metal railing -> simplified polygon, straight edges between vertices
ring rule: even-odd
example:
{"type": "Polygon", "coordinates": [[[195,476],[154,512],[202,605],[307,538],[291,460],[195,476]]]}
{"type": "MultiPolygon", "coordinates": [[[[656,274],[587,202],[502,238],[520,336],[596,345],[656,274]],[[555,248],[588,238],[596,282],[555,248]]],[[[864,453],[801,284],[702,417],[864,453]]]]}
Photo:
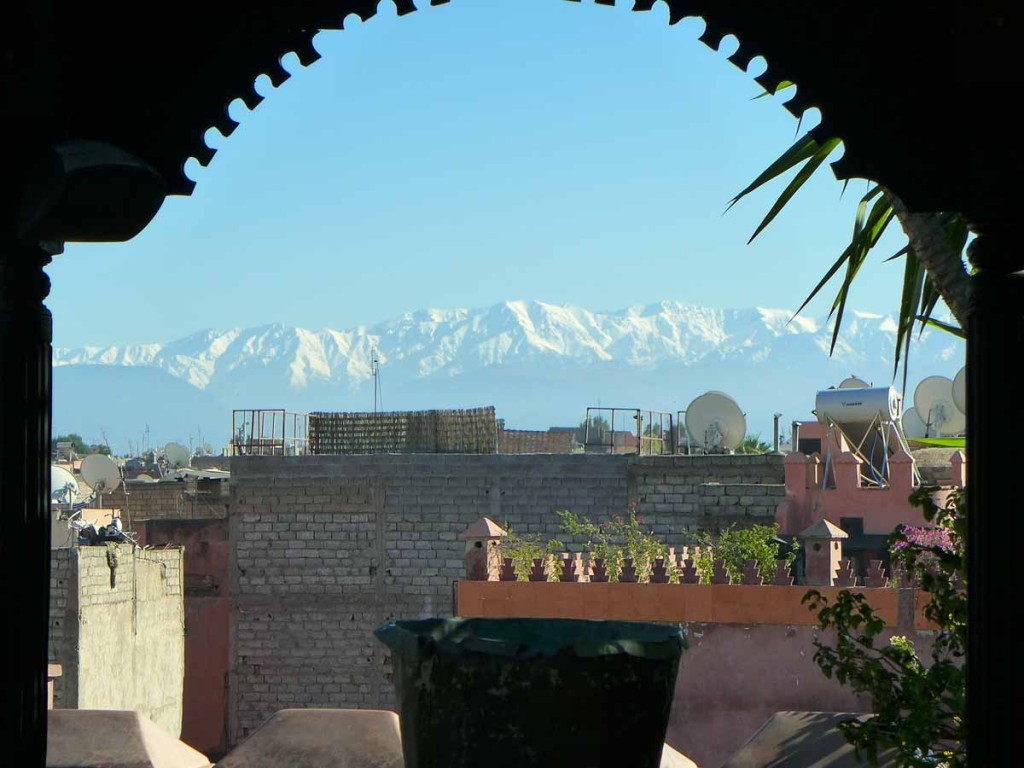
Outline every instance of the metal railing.
{"type": "Polygon", "coordinates": [[[308,451],[308,414],[289,412],[283,409],[237,409],[232,412],[232,436],[230,444],[232,455],[282,456],[305,455],[308,451]]]}
{"type": "Polygon", "coordinates": [[[667,412],[636,408],[587,407],[585,417],[583,447],[585,452],[648,455],[670,455],[676,452],[676,433],[673,415],[667,412]]]}
{"type": "Polygon", "coordinates": [[[685,418],[686,410],[676,411],[676,443],[679,454],[688,455],[694,453],[694,444],[686,427],[685,418]]]}

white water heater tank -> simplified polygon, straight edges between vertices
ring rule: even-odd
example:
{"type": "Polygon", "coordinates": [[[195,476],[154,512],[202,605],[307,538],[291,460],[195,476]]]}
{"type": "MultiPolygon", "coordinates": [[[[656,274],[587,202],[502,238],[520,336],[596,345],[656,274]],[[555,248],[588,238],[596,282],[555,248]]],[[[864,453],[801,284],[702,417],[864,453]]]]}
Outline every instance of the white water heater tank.
{"type": "Polygon", "coordinates": [[[867,424],[878,418],[885,421],[898,421],[901,414],[901,396],[894,387],[883,387],[847,388],[823,390],[817,393],[815,404],[815,413],[819,421],[824,422],[827,418],[838,424],[867,424]]]}

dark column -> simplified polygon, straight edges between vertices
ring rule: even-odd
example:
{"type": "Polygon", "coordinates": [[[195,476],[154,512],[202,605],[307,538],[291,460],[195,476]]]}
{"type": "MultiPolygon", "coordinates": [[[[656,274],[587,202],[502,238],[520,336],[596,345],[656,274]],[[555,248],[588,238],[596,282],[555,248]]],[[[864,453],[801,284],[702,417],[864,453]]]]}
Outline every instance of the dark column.
{"type": "Polygon", "coordinates": [[[968,470],[968,741],[970,766],[1005,766],[1021,764],[1018,718],[1024,663],[1017,628],[1023,615],[1020,586],[1020,476],[1024,466],[1024,388],[1020,372],[1024,345],[1024,277],[1010,273],[1009,261],[1024,252],[1019,244],[1003,249],[984,235],[971,244],[970,259],[980,269],[972,279],[973,290],[967,342],[968,418],[967,448],[968,470]]]}
{"type": "Polygon", "coordinates": [[[6,594],[3,625],[4,652],[0,660],[0,690],[3,698],[2,739],[4,765],[41,767],[45,765],[46,738],[50,523],[49,518],[52,318],[43,302],[49,291],[49,279],[42,269],[51,259],[42,249],[0,241],[0,573],[6,594]]]}

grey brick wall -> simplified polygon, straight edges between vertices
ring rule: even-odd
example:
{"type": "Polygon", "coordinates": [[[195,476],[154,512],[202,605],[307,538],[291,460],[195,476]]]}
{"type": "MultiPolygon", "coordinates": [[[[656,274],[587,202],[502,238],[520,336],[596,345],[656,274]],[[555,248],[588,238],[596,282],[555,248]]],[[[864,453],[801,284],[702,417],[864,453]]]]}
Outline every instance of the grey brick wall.
{"type": "Polygon", "coordinates": [[[70,548],[50,550],[50,588],[48,662],[60,664],[62,668],[62,676],[54,680],[54,708],[71,708],[77,706],[78,652],[78,571],[77,550],[70,548]]]}
{"type": "Polygon", "coordinates": [[[126,511],[132,523],[152,519],[197,519],[226,518],[229,496],[228,482],[216,479],[212,480],[167,480],[155,482],[129,481],[113,492],[102,496],[102,506],[126,511]]]}
{"type": "Polygon", "coordinates": [[[656,533],[669,539],[683,530],[694,532],[701,530],[718,531],[731,524],[766,524],[774,521],[775,509],[785,496],[783,457],[770,455],[733,455],[727,456],[648,457],[632,461],[629,466],[631,498],[637,501],[646,523],[650,524],[656,533]]]}
{"type": "Polygon", "coordinates": [[[559,534],[555,510],[566,509],[595,518],[624,510],[630,500],[637,500],[655,528],[669,539],[686,529],[723,520],[768,521],[784,491],[782,457],[647,457],[581,454],[536,456],[417,455],[238,457],[232,459],[230,518],[232,551],[231,670],[229,674],[229,742],[237,743],[278,709],[298,706],[393,707],[390,658],[371,632],[389,619],[451,615],[453,584],[462,576],[464,543],[457,536],[473,521],[485,515],[522,533],[538,533],[544,538],[559,534]]]}

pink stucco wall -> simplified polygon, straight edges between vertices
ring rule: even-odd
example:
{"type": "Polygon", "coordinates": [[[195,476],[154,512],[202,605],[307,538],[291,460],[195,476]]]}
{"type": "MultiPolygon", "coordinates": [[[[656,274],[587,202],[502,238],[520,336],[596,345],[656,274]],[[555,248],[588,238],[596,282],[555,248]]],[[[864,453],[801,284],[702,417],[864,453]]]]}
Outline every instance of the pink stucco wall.
{"type": "Polygon", "coordinates": [[[184,546],[185,666],[181,739],[214,760],[226,752],[227,681],[229,632],[228,566],[229,562],[228,525],[225,519],[204,520],[150,520],[143,524],[141,539],[143,543],[155,546],[174,544],[184,546]]]}
{"type": "MultiPolygon", "coordinates": [[[[843,439],[833,436],[826,425],[815,422],[801,423],[800,439],[821,439],[822,454],[789,453],[785,460],[786,499],[777,506],[776,519],[783,534],[796,535],[823,518],[838,525],[841,517],[863,517],[865,534],[890,534],[898,524],[924,525],[925,521],[919,509],[909,504],[908,497],[919,486],[914,478],[913,458],[901,450],[890,458],[890,474],[888,487],[871,486],[861,481],[861,461],[851,452],[843,439]],[[831,445],[833,466],[827,473],[825,456],[831,445]]],[[[957,452],[951,460],[953,486],[964,486],[966,464],[962,454],[957,452]]],[[[939,502],[944,501],[949,489],[939,493],[939,502]]]]}
{"type": "MultiPolygon", "coordinates": [[[[689,646],[682,656],[666,741],[704,768],[718,768],[775,712],[787,710],[834,711],[870,711],[870,704],[836,682],[825,677],[813,662],[814,627],[780,625],[688,624],[689,646]]],[[[908,632],[923,656],[928,657],[931,645],[930,632],[908,632]]]]}

